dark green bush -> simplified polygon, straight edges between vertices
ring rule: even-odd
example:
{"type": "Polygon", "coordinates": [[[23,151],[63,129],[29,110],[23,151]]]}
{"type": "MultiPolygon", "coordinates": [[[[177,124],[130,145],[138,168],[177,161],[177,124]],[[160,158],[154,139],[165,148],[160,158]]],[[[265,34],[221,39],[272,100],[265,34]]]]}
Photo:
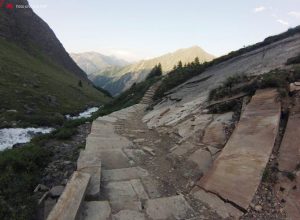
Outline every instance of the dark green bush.
{"type": "Polygon", "coordinates": [[[75,128],[69,128],[63,127],[54,132],[53,137],[61,140],[65,140],[70,138],[77,133],[77,129],[75,128]]]}
{"type": "Polygon", "coordinates": [[[286,65],[299,64],[300,64],[300,54],[297,55],[297,56],[290,58],[287,60],[286,65]]]}
{"type": "Polygon", "coordinates": [[[39,182],[41,172],[48,162],[49,162],[50,154],[47,150],[41,148],[35,145],[30,145],[16,149],[11,149],[0,152],[0,219],[6,220],[15,219],[25,220],[26,219],[32,219],[36,206],[36,201],[33,196],[33,189],[39,182]]]}

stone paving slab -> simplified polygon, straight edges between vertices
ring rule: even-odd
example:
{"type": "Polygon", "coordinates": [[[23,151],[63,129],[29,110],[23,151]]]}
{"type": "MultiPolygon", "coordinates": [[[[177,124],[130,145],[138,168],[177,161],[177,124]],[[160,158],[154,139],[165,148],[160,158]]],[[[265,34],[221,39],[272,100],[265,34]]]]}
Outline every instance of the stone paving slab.
{"type": "Polygon", "coordinates": [[[123,202],[132,201],[137,201],[148,198],[148,196],[144,189],[142,184],[141,181],[136,179],[136,180],[123,181],[111,182],[104,184],[104,191],[105,195],[107,195],[110,201],[125,201],[123,202]]]}
{"type": "Polygon", "coordinates": [[[111,209],[109,203],[106,201],[92,201],[90,202],[84,202],[82,208],[81,214],[79,218],[79,220],[109,220],[111,215],[111,209]]]}
{"type": "Polygon", "coordinates": [[[100,154],[88,152],[89,151],[83,150],[85,151],[81,151],[79,157],[77,161],[77,170],[83,172],[90,174],[91,176],[90,182],[89,182],[86,194],[86,199],[90,200],[99,198],[100,192],[101,171],[101,163],[100,154]]]}
{"type": "Polygon", "coordinates": [[[300,141],[299,137],[300,133],[300,115],[298,112],[297,114],[291,115],[289,117],[284,136],[280,147],[278,161],[279,165],[278,167],[280,171],[284,171],[293,172],[296,168],[297,165],[300,164],[300,141]]]}
{"type": "Polygon", "coordinates": [[[96,134],[108,137],[113,135],[115,134],[114,131],[114,125],[113,125],[110,123],[105,123],[97,121],[94,121],[92,124],[91,130],[91,134],[96,134]]]}
{"type": "Polygon", "coordinates": [[[100,137],[88,136],[88,138],[86,140],[86,150],[95,152],[103,150],[110,150],[117,149],[128,148],[132,146],[133,145],[131,141],[124,137],[115,135],[117,136],[115,136],[110,138],[100,137]]]}
{"type": "Polygon", "coordinates": [[[218,115],[215,116],[213,121],[209,125],[206,129],[202,140],[203,143],[208,144],[212,146],[216,146],[217,147],[222,148],[226,142],[225,126],[230,124],[231,121],[233,116],[233,112],[229,112],[224,114],[218,115]]]}
{"type": "Polygon", "coordinates": [[[116,150],[106,150],[100,151],[100,155],[99,157],[101,161],[102,165],[102,168],[106,170],[115,169],[127,168],[131,167],[131,164],[129,163],[129,159],[123,151],[118,149],[116,150]]]}
{"type": "Polygon", "coordinates": [[[47,220],[65,220],[76,219],[78,216],[80,209],[80,207],[84,199],[86,191],[90,178],[90,174],[79,172],[75,171],[77,172],[74,172],[63,193],[60,197],[54,208],[53,208],[48,217],[47,220]]]}
{"type": "Polygon", "coordinates": [[[260,183],[263,172],[267,164],[268,160],[273,148],[279,125],[281,110],[280,104],[275,101],[277,94],[276,89],[264,89],[256,92],[251,101],[246,107],[236,128],[223,150],[214,163],[213,166],[205,176],[200,181],[198,185],[208,191],[216,194],[220,196],[224,199],[232,202],[246,210],[248,207],[260,183]]]}
{"type": "Polygon", "coordinates": [[[115,123],[118,119],[114,117],[107,115],[109,116],[105,116],[97,118],[96,121],[102,121],[106,122],[115,123]]]}
{"type": "Polygon", "coordinates": [[[146,220],[145,215],[146,214],[137,211],[131,210],[123,210],[117,213],[118,214],[113,215],[113,220],[146,220]]]}
{"type": "Polygon", "coordinates": [[[232,217],[237,219],[244,214],[243,213],[243,212],[235,208],[230,204],[223,201],[217,196],[211,193],[208,193],[203,190],[199,189],[196,189],[199,191],[197,191],[192,194],[195,199],[200,201],[206,204],[212,209],[221,217],[225,219],[228,218],[232,217]]]}
{"type": "Polygon", "coordinates": [[[167,197],[149,200],[146,203],[146,213],[151,219],[156,220],[177,219],[187,219],[192,217],[195,216],[195,212],[182,195],[178,195],[178,196],[167,197]]]}
{"type": "Polygon", "coordinates": [[[149,175],[148,171],[139,167],[129,167],[131,168],[127,168],[108,170],[103,170],[102,173],[102,181],[106,182],[115,181],[121,181],[133,179],[137,179],[145,177],[149,175]]]}

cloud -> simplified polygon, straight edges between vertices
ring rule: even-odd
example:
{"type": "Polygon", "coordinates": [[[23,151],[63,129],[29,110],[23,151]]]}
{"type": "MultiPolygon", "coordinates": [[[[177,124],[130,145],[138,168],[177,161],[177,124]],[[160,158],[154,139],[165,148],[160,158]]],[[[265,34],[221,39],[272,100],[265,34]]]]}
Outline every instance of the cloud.
{"type": "Polygon", "coordinates": [[[254,8],[253,12],[254,11],[256,13],[262,12],[263,11],[267,9],[263,6],[261,6],[254,8]]]}
{"type": "Polygon", "coordinates": [[[288,14],[288,15],[293,17],[300,18],[300,12],[292,11],[291,10],[288,14]]]}
{"type": "Polygon", "coordinates": [[[276,21],[281,24],[287,26],[289,26],[289,23],[288,22],[281,19],[277,19],[276,21]]]}

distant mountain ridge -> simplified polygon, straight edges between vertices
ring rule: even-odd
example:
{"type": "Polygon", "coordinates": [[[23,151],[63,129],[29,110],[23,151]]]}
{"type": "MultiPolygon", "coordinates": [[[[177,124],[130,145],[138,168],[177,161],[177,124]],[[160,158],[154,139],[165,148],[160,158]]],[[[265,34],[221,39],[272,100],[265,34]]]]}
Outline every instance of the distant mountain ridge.
{"type": "Polygon", "coordinates": [[[103,54],[95,52],[86,52],[84,53],[70,53],[70,55],[73,59],[81,68],[84,71],[89,75],[92,74],[109,69],[110,69],[118,67],[123,67],[130,64],[126,61],[125,60],[112,56],[103,55],[103,54]]]}
{"type": "MultiPolygon", "coordinates": [[[[181,60],[183,64],[191,62],[198,56],[200,62],[210,61],[216,57],[208,53],[198,46],[192,46],[194,47],[180,49],[174,52],[163,55],[152,59],[144,60],[138,62],[121,68],[118,66],[111,67],[88,75],[88,76],[96,85],[101,87],[105,89],[110,92],[114,96],[119,94],[132,86],[135,82],[139,82],[145,79],[148,74],[153,67],[159,63],[161,63],[164,74],[168,72],[181,60]]],[[[75,59],[78,65],[83,69],[85,68],[75,59]]]]}

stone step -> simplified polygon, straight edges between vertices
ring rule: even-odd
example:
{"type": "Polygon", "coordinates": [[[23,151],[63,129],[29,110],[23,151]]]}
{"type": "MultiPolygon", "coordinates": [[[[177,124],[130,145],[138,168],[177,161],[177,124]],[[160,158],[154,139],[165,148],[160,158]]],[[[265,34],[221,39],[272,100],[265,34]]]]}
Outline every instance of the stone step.
{"type": "Polygon", "coordinates": [[[143,178],[149,175],[148,171],[139,167],[129,167],[131,168],[127,168],[108,170],[103,170],[102,173],[102,181],[106,182],[117,181],[121,181],[134,179],[138,179],[143,178]]]}
{"type": "Polygon", "coordinates": [[[185,199],[183,195],[178,195],[176,196],[159,198],[157,199],[152,199],[147,201],[145,206],[146,208],[146,213],[150,218],[151,219],[155,220],[172,219],[188,219],[195,216],[196,214],[192,207],[191,207],[185,199]]]}
{"type": "Polygon", "coordinates": [[[66,220],[75,219],[79,216],[80,208],[84,199],[87,188],[90,178],[90,174],[75,171],[73,174],[70,181],[67,184],[63,193],[60,197],[58,201],[50,213],[47,219],[48,220],[66,220]]]}
{"type": "Polygon", "coordinates": [[[94,135],[92,136],[89,135],[86,141],[86,150],[89,151],[98,152],[96,151],[110,150],[126,148],[133,146],[132,142],[130,141],[126,138],[121,136],[117,136],[109,138],[102,137],[98,137],[94,135]]]}
{"type": "Polygon", "coordinates": [[[198,185],[205,190],[218,195],[225,200],[234,203],[246,211],[260,183],[263,172],[268,162],[275,140],[279,126],[281,111],[280,103],[276,101],[277,93],[275,89],[266,89],[264,90],[258,90],[252,98],[251,102],[246,106],[245,110],[242,114],[238,124],[226,145],[214,163],[212,167],[204,177],[202,177],[198,185]]]}
{"type": "Polygon", "coordinates": [[[109,220],[111,216],[111,209],[109,203],[106,201],[92,201],[90,202],[84,202],[81,209],[79,220],[109,220]]]}
{"type": "Polygon", "coordinates": [[[129,159],[123,151],[119,149],[115,149],[117,150],[107,150],[97,151],[99,152],[99,156],[101,161],[102,169],[108,170],[112,169],[116,169],[127,168],[131,167],[130,161],[129,159]]]}
{"type": "Polygon", "coordinates": [[[85,150],[81,151],[79,157],[77,161],[77,170],[81,172],[87,173],[91,175],[91,178],[87,188],[86,197],[87,200],[95,200],[99,199],[100,193],[101,170],[101,162],[99,153],[89,152],[85,150]]]}
{"type": "Polygon", "coordinates": [[[108,200],[110,203],[112,207],[113,212],[119,212],[120,210],[125,209],[137,210],[137,211],[141,210],[141,202],[146,200],[149,199],[148,195],[145,190],[142,183],[139,179],[131,179],[133,180],[121,181],[116,181],[103,183],[103,194],[104,198],[108,200]]]}

